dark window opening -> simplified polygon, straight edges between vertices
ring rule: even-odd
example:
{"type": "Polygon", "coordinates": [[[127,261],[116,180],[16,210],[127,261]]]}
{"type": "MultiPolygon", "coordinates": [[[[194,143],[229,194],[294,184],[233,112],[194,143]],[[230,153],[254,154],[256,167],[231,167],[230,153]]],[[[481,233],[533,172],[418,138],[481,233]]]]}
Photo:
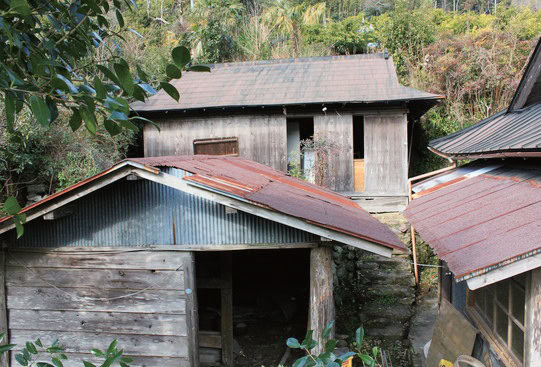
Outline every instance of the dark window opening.
{"type": "Polygon", "coordinates": [[[522,274],[473,291],[474,308],[490,329],[497,337],[507,351],[522,364],[525,355],[526,317],[526,276],[522,274]]]}
{"type": "Polygon", "coordinates": [[[364,120],[363,116],[353,116],[353,149],[354,159],[364,159],[364,120]]]}
{"type": "Polygon", "coordinates": [[[364,151],[364,116],[353,116],[353,124],[352,128],[353,132],[353,161],[354,183],[354,192],[365,192],[365,183],[364,160],[365,156],[364,151]]]}
{"type": "MultiPolygon", "coordinates": [[[[308,319],[310,280],[310,249],[293,249],[289,250],[249,250],[226,252],[196,252],[197,289],[200,335],[200,362],[206,365],[220,365],[222,352],[221,347],[222,302],[221,289],[217,288],[224,281],[220,276],[224,256],[231,256],[232,290],[233,358],[235,366],[277,365],[286,350],[285,341],[292,336],[301,340],[305,333],[308,319]]],[[[292,353],[288,361],[290,363],[302,356],[292,353]]]]}
{"type": "Polygon", "coordinates": [[[217,138],[201,139],[197,139],[193,141],[194,153],[196,155],[216,155],[235,156],[239,156],[239,145],[237,137],[229,137],[225,138],[217,138]]]}

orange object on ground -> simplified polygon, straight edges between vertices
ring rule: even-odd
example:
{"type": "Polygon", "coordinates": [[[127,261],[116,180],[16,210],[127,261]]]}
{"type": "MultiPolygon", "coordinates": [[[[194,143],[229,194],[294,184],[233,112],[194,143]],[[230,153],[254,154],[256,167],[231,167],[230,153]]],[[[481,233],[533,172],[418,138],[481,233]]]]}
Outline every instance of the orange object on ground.
{"type": "Polygon", "coordinates": [[[350,358],[346,360],[346,361],[342,363],[342,367],[352,367],[352,357],[350,357],[350,358]]]}

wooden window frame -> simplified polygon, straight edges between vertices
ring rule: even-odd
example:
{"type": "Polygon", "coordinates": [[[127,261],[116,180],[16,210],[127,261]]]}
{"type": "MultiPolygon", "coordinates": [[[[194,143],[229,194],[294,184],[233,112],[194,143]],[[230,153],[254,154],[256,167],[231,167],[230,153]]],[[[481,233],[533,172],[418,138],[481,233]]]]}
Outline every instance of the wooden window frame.
{"type": "MultiPolygon", "coordinates": [[[[488,315],[484,315],[484,311],[480,310],[475,301],[475,291],[467,290],[466,314],[472,319],[479,330],[493,348],[496,353],[502,360],[506,366],[513,367],[527,367],[528,345],[528,336],[526,327],[529,314],[529,300],[531,276],[527,272],[524,290],[525,304],[524,324],[521,324],[512,314],[512,278],[508,279],[508,303],[507,310],[504,309],[500,301],[497,297],[497,292],[494,292],[492,308],[491,324],[487,323],[488,315]],[[513,352],[509,343],[512,341],[512,323],[518,326],[524,333],[523,350],[523,362],[520,361],[513,352]],[[495,315],[497,306],[501,308],[507,316],[507,341],[503,340],[496,331],[495,315]]],[[[496,286],[497,282],[492,285],[496,286]]]]}
{"type": "MultiPolygon", "coordinates": [[[[239,156],[240,152],[239,147],[239,141],[238,137],[225,137],[221,138],[209,138],[197,139],[193,140],[193,154],[195,155],[199,155],[196,151],[196,146],[201,145],[217,144],[230,143],[236,143],[236,149],[237,153],[232,154],[228,154],[218,155],[216,156],[239,156]]],[[[203,153],[198,153],[201,154],[203,153]]]]}

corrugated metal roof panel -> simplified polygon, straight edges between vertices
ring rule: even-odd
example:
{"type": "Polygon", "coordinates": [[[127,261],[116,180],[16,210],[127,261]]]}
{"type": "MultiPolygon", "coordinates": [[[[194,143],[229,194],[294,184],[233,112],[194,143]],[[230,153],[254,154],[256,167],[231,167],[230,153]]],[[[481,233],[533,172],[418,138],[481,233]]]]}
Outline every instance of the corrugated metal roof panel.
{"type": "MultiPolygon", "coordinates": [[[[189,245],[212,244],[217,245],[314,242],[320,238],[307,232],[242,212],[227,214],[223,205],[147,180],[116,182],[78,200],[71,205],[73,211],[71,215],[51,221],[39,219],[26,224],[25,234],[18,241],[14,232],[10,233],[10,243],[17,247],[40,247],[63,246],[86,247],[170,245],[189,245]]],[[[167,167],[164,171],[180,178],[186,176],[184,171],[167,167]]]]}
{"type": "Polygon", "coordinates": [[[404,245],[390,229],[361,208],[353,201],[334,192],[287,175],[264,165],[238,157],[199,156],[175,156],[132,159],[130,160],[145,165],[157,167],[173,167],[182,169],[194,175],[184,179],[206,187],[240,197],[254,204],[268,208],[319,225],[382,245],[403,251],[407,251],[404,245]]]}
{"type": "MultiPolygon", "coordinates": [[[[130,159],[120,163],[107,171],[75,185],[76,188],[86,188],[121,167],[129,168],[144,169],[158,175],[160,170],[154,167],[176,168],[172,174],[184,181],[193,183],[210,191],[216,191],[242,200],[256,206],[264,207],[283,214],[300,219],[308,223],[336,231],[390,248],[406,252],[406,247],[390,229],[362,209],[354,202],[331,191],[295,178],[261,164],[238,157],[208,156],[174,156],[165,157],[130,159]]],[[[44,237],[48,241],[60,240],[57,236],[80,236],[84,232],[89,237],[71,241],[82,245],[94,243],[129,242],[139,243],[130,236],[139,233],[139,239],[147,238],[146,221],[158,228],[165,225],[163,236],[172,236],[173,217],[181,218],[195,207],[204,209],[201,199],[193,198],[180,209],[175,205],[170,215],[158,211],[142,222],[131,214],[152,212],[151,208],[171,205],[170,201],[186,201],[189,195],[173,194],[164,185],[153,189],[133,192],[129,198],[119,195],[108,198],[103,204],[108,212],[106,216],[97,210],[98,206],[89,204],[89,210],[93,218],[88,222],[63,222],[61,218],[59,224],[66,223],[67,228],[57,228],[44,237]],[[109,217],[116,218],[114,230],[110,231],[109,217]],[[132,206],[125,208],[124,201],[130,201],[132,206]],[[91,229],[85,227],[93,223],[99,223],[91,229]],[[137,197],[141,197],[142,201],[138,203],[137,197]]],[[[37,219],[43,208],[52,201],[48,198],[22,210],[37,219]]],[[[198,220],[210,223],[217,217],[216,209],[211,205],[205,215],[200,215],[198,220]]],[[[196,227],[206,235],[217,233],[223,237],[223,231],[214,232],[220,225],[215,225],[196,227]]],[[[72,187],[53,195],[55,200],[60,200],[70,196],[72,187]]],[[[225,239],[221,237],[205,239],[217,244],[225,239]]],[[[280,231],[276,231],[269,227],[269,236],[279,235],[280,231]]],[[[12,227],[10,223],[0,229],[6,230],[12,227]]],[[[153,244],[153,237],[146,240],[147,244],[153,244]]],[[[256,231],[261,231],[266,226],[260,226],[256,231]]],[[[1,223],[11,217],[7,217],[0,220],[1,223]]],[[[93,195],[90,199],[100,197],[93,195]]],[[[182,233],[176,235],[181,239],[182,233]]],[[[162,237],[156,235],[156,240],[162,237]]]]}
{"type": "Polygon", "coordinates": [[[463,157],[468,158],[488,156],[505,156],[506,152],[510,157],[513,153],[526,152],[537,152],[541,157],[541,103],[537,103],[522,110],[497,114],[468,128],[447,136],[430,142],[429,146],[436,151],[450,157],[457,158],[463,157]]]}
{"type": "Polygon", "coordinates": [[[358,55],[276,60],[211,65],[212,73],[185,72],[182,78],[171,82],[180,92],[181,98],[178,103],[162,90],[145,102],[136,102],[131,105],[132,109],[139,112],[164,111],[221,107],[276,106],[318,103],[369,103],[393,101],[428,100],[440,100],[442,96],[428,93],[405,87],[399,84],[392,58],[385,59],[383,54],[358,55]]]}
{"type": "Polygon", "coordinates": [[[457,277],[465,279],[516,260],[536,253],[541,250],[541,172],[539,165],[515,162],[499,166],[492,166],[476,164],[473,171],[467,168],[439,176],[435,185],[425,182],[416,188],[418,197],[412,201],[404,213],[424,240],[433,248],[438,257],[447,262],[450,269],[457,277]],[[455,180],[457,175],[465,178],[449,186],[445,183],[455,180]],[[424,195],[422,190],[431,192],[424,195]]]}
{"type": "Polygon", "coordinates": [[[496,114],[472,126],[457,132],[430,142],[429,146],[434,152],[451,158],[460,159],[524,156],[541,156],[541,37],[531,56],[523,76],[510,105],[506,110],[496,114]]]}

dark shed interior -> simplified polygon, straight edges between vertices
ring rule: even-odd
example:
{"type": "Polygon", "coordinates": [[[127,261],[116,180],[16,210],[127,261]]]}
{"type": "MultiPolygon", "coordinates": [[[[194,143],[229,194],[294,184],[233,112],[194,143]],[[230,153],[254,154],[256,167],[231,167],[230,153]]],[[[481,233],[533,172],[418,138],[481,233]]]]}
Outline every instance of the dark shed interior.
{"type": "Polygon", "coordinates": [[[290,250],[262,250],[202,252],[196,254],[197,291],[198,299],[200,338],[200,365],[214,366],[228,363],[229,357],[235,366],[252,366],[256,365],[277,366],[286,350],[285,340],[290,337],[302,338],[306,331],[308,320],[310,273],[310,249],[292,249],[290,250]],[[228,335],[233,337],[228,342],[228,335]],[[231,355],[227,350],[231,347],[231,355]]]}

